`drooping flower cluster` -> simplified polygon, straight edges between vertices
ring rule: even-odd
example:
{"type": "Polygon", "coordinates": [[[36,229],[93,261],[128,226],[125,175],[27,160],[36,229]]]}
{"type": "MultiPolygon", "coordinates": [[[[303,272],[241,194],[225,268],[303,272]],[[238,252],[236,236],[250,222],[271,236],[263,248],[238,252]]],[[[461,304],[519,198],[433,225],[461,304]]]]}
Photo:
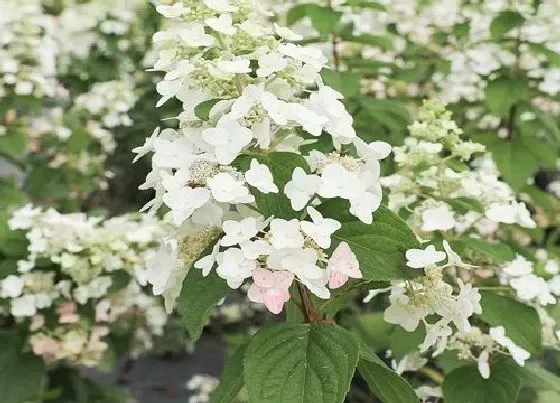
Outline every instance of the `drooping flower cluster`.
{"type": "Polygon", "coordinates": [[[319,74],[326,60],[320,51],[291,43],[297,36],[287,29],[268,22],[258,3],[248,0],[236,2],[206,0],[202,2],[160,2],[156,9],[169,20],[169,28],[153,37],[160,55],[153,68],[167,73],[156,88],[162,97],[158,106],[175,97],[184,104],[179,116],[180,130],[157,129],[144,145],[136,148],[137,158],[152,151],[152,170],[141,188],[154,188],[156,197],[143,208],[155,210],[164,205],[169,208],[174,224],[187,230],[186,241],[169,241],[162,247],[180,260],[178,265],[171,259],[167,270],[155,270],[151,282],[156,293],[170,292],[173,300],[180,290],[175,289],[192,262],[207,275],[215,264],[217,274],[228,281],[229,286],[236,289],[248,278],[254,279],[248,293],[251,300],[265,303],[272,312],[279,313],[289,297],[288,289],[295,278],[320,298],[329,298],[329,288],[340,287],[350,277],[361,278],[357,260],[347,244],[341,242],[331,254],[331,235],[341,227],[339,222],[321,214],[317,207],[324,199],[341,198],[349,202],[350,214],[369,224],[381,201],[379,160],[390,154],[390,145],[380,142],[366,143],[357,137],[352,125],[352,119],[341,102],[342,94],[323,84],[319,74]],[[301,212],[301,219],[286,219],[245,213],[248,208],[260,212],[259,199],[263,195],[276,198],[287,197],[292,211],[301,212]],[[327,154],[314,151],[301,158],[300,146],[315,142],[319,137],[333,145],[327,154]],[[282,153],[293,168],[284,179],[278,178],[275,164],[266,157],[282,153]],[[214,247],[212,254],[195,262],[184,255],[195,256],[216,241],[220,233],[225,234],[214,247]],[[235,219],[229,219],[233,205],[239,213],[235,219]],[[248,156],[246,168],[240,160],[248,156]]]}
{"type": "Polygon", "coordinates": [[[0,295],[3,300],[3,311],[28,327],[30,344],[34,353],[41,356],[48,362],[63,360],[71,363],[93,366],[98,364],[108,346],[103,339],[111,330],[112,326],[121,325],[123,321],[133,321],[132,335],[134,342],[130,350],[140,352],[152,347],[151,337],[162,333],[167,317],[160,303],[153,297],[142,291],[141,286],[145,285],[146,260],[158,245],[158,240],[166,230],[164,225],[155,219],[124,216],[102,221],[96,218],[89,218],[84,214],[61,214],[53,210],[44,210],[27,205],[15,212],[9,223],[10,228],[24,235],[28,242],[27,255],[15,263],[11,273],[0,281],[0,295]]]}
{"type": "Polygon", "coordinates": [[[525,204],[516,200],[515,194],[507,184],[501,181],[490,156],[486,155],[476,160],[476,169],[471,169],[464,163],[469,161],[474,154],[479,154],[485,150],[483,145],[460,139],[462,132],[451,119],[451,115],[440,102],[426,101],[419,115],[420,120],[415,122],[409,127],[410,135],[403,146],[394,148],[395,160],[399,167],[395,174],[382,178],[381,183],[390,189],[388,203],[390,208],[396,210],[405,209],[410,211],[409,223],[419,232],[446,231],[451,230],[462,232],[473,226],[482,234],[487,234],[497,231],[499,223],[516,224],[526,228],[536,227],[525,204]]]}
{"type": "Polygon", "coordinates": [[[469,330],[465,332],[459,332],[453,335],[450,340],[447,347],[450,350],[455,350],[459,359],[465,360],[476,361],[481,375],[484,379],[488,379],[491,375],[489,361],[493,354],[503,354],[510,355],[517,364],[521,366],[525,366],[525,361],[529,359],[531,354],[513,342],[507,335],[503,326],[497,326],[495,327],[490,327],[488,333],[483,333],[481,329],[477,327],[473,327],[469,330]]]}
{"type": "Polygon", "coordinates": [[[423,249],[411,249],[406,252],[407,266],[413,269],[423,269],[424,274],[405,282],[399,282],[390,287],[390,306],[385,310],[384,317],[387,322],[400,325],[409,332],[413,332],[422,321],[426,328],[426,338],[419,347],[420,352],[426,352],[432,347],[434,356],[442,353],[446,348],[450,337],[455,331],[466,332],[471,330],[469,319],[472,315],[482,313],[480,302],[481,297],[477,288],[473,288],[471,284],[464,284],[461,279],[457,278],[457,284],[450,284],[445,281],[445,271],[466,266],[461,259],[451,248],[448,243],[444,241],[445,252],[437,250],[432,244],[423,249]],[[434,324],[427,321],[427,316],[436,314],[439,318],[434,324]],[[459,293],[455,295],[453,290],[455,285],[459,285],[459,293]],[[446,259],[446,265],[436,265],[446,259]]]}

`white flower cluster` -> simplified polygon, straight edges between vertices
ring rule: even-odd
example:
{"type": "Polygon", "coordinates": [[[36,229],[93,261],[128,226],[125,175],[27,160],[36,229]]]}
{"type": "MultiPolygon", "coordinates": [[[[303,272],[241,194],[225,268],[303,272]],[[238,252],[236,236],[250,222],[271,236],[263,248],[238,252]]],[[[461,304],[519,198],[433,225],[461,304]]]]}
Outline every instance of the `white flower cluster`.
{"type": "Polygon", "coordinates": [[[447,283],[444,278],[445,270],[449,269],[465,267],[461,259],[451,248],[448,243],[444,241],[445,252],[437,251],[432,244],[423,249],[411,249],[406,252],[407,266],[416,269],[423,269],[424,274],[416,277],[412,280],[395,282],[390,288],[390,306],[385,310],[384,317],[388,323],[397,324],[410,332],[414,331],[422,320],[426,328],[426,338],[419,347],[419,351],[423,353],[434,347],[433,356],[441,354],[446,348],[450,337],[454,331],[451,325],[459,332],[469,332],[471,328],[468,317],[482,312],[480,301],[481,297],[477,288],[473,288],[471,284],[464,284],[461,279],[457,279],[459,293],[454,295],[453,285],[447,283]],[[436,323],[429,323],[425,317],[436,314],[440,318],[436,323]],[[435,264],[446,259],[447,263],[439,266],[435,264]]]}
{"type": "Polygon", "coordinates": [[[106,128],[113,128],[119,126],[131,126],[133,122],[130,118],[127,113],[136,103],[137,97],[134,93],[134,83],[129,80],[123,80],[119,81],[114,81],[94,83],[89,91],[78,96],[75,100],[75,107],[85,109],[93,116],[99,119],[106,128]]]}
{"type": "Polygon", "coordinates": [[[34,352],[49,361],[64,360],[90,366],[97,365],[108,345],[100,339],[108,333],[110,324],[133,316],[144,318],[135,322],[134,337],[143,344],[138,347],[142,350],[151,346],[150,336],[160,334],[167,318],[163,308],[155,298],[142,292],[140,286],[145,284],[145,261],[166,229],[162,223],[149,217],[139,218],[124,216],[103,221],[88,217],[84,214],[61,214],[52,209],[46,211],[27,205],[15,212],[9,224],[11,230],[24,230],[28,243],[28,256],[18,261],[13,273],[0,280],[0,296],[7,304],[5,311],[22,323],[27,318],[31,319],[29,329],[32,334],[30,340],[34,352]],[[95,306],[94,318],[90,318],[88,306],[95,306]],[[50,320],[53,310],[58,318],[54,323],[50,320]]]}
{"type": "Polygon", "coordinates": [[[500,281],[504,284],[510,285],[516,292],[519,299],[524,302],[529,303],[534,303],[544,306],[557,303],[555,296],[560,296],[560,278],[558,262],[552,259],[547,260],[543,265],[544,273],[535,274],[534,263],[518,254],[515,259],[503,265],[500,272],[500,281]]]}
{"type": "MultiPolygon", "coordinates": [[[[322,83],[319,73],[326,60],[320,51],[289,43],[296,36],[289,30],[267,22],[266,15],[255,1],[245,0],[237,2],[206,0],[200,1],[161,1],[156,9],[170,20],[170,28],[153,36],[160,55],[153,68],[167,72],[163,80],[156,85],[161,97],[158,106],[175,97],[183,103],[179,130],[156,130],[144,145],[136,148],[137,158],[153,151],[152,170],[141,188],[155,189],[155,198],[143,208],[154,210],[165,204],[175,224],[199,235],[187,235],[188,239],[197,238],[196,247],[183,242],[189,256],[202,252],[220,232],[226,233],[211,254],[195,263],[206,275],[217,262],[217,273],[233,288],[239,287],[245,279],[253,277],[253,284],[248,291],[251,300],[265,303],[272,312],[279,313],[289,297],[288,288],[295,278],[322,299],[330,296],[327,284],[332,288],[341,286],[350,277],[361,278],[356,258],[346,243],[341,243],[329,258],[325,251],[331,244],[331,234],[341,227],[338,221],[325,217],[314,208],[324,199],[341,198],[349,201],[351,214],[366,223],[372,223],[372,213],[380,206],[379,161],[390,153],[390,145],[380,142],[366,143],[358,138],[352,126],[352,119],[341,102],[342,95],[322,83]],[[313,142],[320,136],[326,136],[338,151],[326,155],[315,151],[305,157],[307,164],[295,168],[285,186],[279,187],[272,167],[266,164],[266,153],[291,152],[297,159],[300,146],[313,142]],[[264,195],[286,194],[294,211],[302,211],[301,219],[284,220],[280,218],[247,216],[245,207],[258,211],[253,189],[264,195]],[[247,170],[243,173],[236,162],[241,153],[253,156],[247,170]],[[241,215],[233,220],[228,219],[233,205],[241,215]],[[343,145],[356,151],[352,154],[341,149],[343,145]]],[[[178,294],[177,279],[182,279],[192,260],[186,258],[179,242],[170,241],[164,245],[169,255],[180,259],[180,265],[171,259],[167,270],[154,270],[154,293],[165,293],[172,287],[171,300],[178,294]]]]}
{"type": "Polygon", "coordinates": [[[19,0],[7,0],[2,3],[2,17],[0,17],[0,99],[12,93],[19,96],[33,96],[39,98],[46,96],[54,96],[57,87],[56,74],[56,57],[58,50],[58,45],[51,35],[53,28],[53,20],[43,12],[40,0],[23,1],[19,0]]]}
{"type": "Polygon", "coordinates": [[[458,359],[476,361],[478,365],[478,369],[482,377],[487,380],[490,376],[490,369],[489,360],[493,354],[503,354],[510,355],[517,364],[521,366],[525,366],[525,361],[529,359],[531,354],[513,342],[507,335],[503,326],[498,326],[494,327],[490,327],[487,334],[477,327],[472,327],[469,331],[456,333],[451,338],[448,345],[448,350],[456,350],[458,359]]]}
{"type": "Polygon", "coordinates": [[[420,120],[413,123],[409,128],[411,136],[405,139],[405,146],[394,147],[395,160],[399,168],[396,174],[381,178],[381,183],[390,190],[388,201],[389,208],[397,211],[403,208],[412,212],[409,222],[417,232],[447,231],[452,230],[463,232],[472,227],[484,235],[495,232],[498,228],[499,223],[516,224],[526,228],[535,228],[536,224],[533,220],[525,204],[516,200],[514,191],[505,183],[501,181],[491,157],[487,155],[475,161],[475,168],[471,169],[464,164],[476,153],[480,153],[485,150],[483,145],[465,141],[460,138],[462,132],[451,119],[451,113],[446,111],[444,105],[436,101],[426,101],[420,113],[420,120]],[[466,211],[457,209],[463,199],[481,206],[484,211],[479,211],[470,204],[466,211]]]}
{"type": "MultiPolygon", "coordinates": [[[[62,72],[72,68],[76,60],[86,61],[93,50],[105,54],[111,54],[130,51],[134,46],[143,46],[145,39],[139,22],[142,15],[146,10],[147,2],[140,0],[107,0],[83,1],[64,0],[62,10],[57,19],[57,26],[55,37],[59,44],[61,53],[59,60],[59,67],[62,72]]],[[[135,66],[129,65],[118,66],[125,71],[133,71],[135,66]]]]}

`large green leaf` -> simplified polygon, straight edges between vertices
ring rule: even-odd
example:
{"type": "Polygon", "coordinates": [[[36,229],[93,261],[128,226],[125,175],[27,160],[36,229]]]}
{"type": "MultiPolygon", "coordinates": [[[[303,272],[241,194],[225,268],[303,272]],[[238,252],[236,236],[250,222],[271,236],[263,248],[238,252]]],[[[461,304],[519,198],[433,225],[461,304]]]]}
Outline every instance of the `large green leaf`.
{"type": "Polygon", "coordinates": [[[317,208],[325,215],[341,222],[342,226],[332,237],[334,247],[343,241],[348,243],[360,262],[360,269],[365,279],[372,280],[386,280],[401,279],[409,277],[410,270],[406,268],[405,254],[408,249],[420,247],[417,239],[405,222],[383,205],[374,214],[372,224],[365,224],[349,213],[347,202],[339,199],[330,199],[317,208]]]}
{"type": "Polygon", "coordinates": [[[351,97],[360,93],[360,80],[361,76],[359,74],[350,72],[339,72],[334,70],[322,69],[321,75],[325,84],[340,92],[346,97],[351,97]]]}
{"type": "Polygon", "coordinates": [[[316,4],[302,4],[294,7],[288,11],[286,18],[288,26],[296,22],[305,17],[309,17],[314,28],[318,31],[321,36],[325,36],[334,31],[336,26],[340,20],[342,14],[340,11],[336,11],[329,7],[316,4]]]}
{"type": "Polygon", "coordinates": [[[290,201],[284,193],[284,185],[291,180],[293,171],[297,167],[301,167],[306,171],[310,170],[304,158],[300,155],[294,153],[284,152],[274,152],[266,154],[248,154],[239,156],[234,163],[244,172],[248,170],[252,159],[256,159],[259,163],[267,165],[272,173],[275,183],[279,189],[279,193],[275,193],[263,194],[255,188],[251,188],[252,193],[255,197],[257,206],[262,214],[267,218],[273,216],[277,218],[291,219],[300,217],[301,213],[293,210],[290,201]]]}
{"type": "Polygon", "coordinates": [[[560,393],[560,377],[550,372],[535,362],[531,362],[522,367],[516,367],[524,386],[539,390],[552,390],[560,393]]]}
{"type": "Polygon", "coordinates": [[[467,236],[451,241],[452,247],[464,258],[471,263],[476,265],[487,264],[499,264],[511,260],[515,258],[515,252],[507,245],[503,243],[491,243],[484,239],[474,238],[473,238],[467,236]]]}
{"type": "Polygon", "coordinates": [[[22,157],[25,151],[25,147],[26,141],[24,132],[17,130],[10,130],[5,134],[0,137],[0,155],[4,155],[11,159],[17,160],[22,157]]]}
{"type": "Polygon", "coordinates": [[[361,359],[358,364],[358,371],[367,383],[372,393],[385,403],[418,403],[418,398],[413,389],[407,381],[392,370],[382,361],[377,356],[375,353],[363,345],[360,345],[360,355],[361,359]]]}
{"type": "Polygon", "coordinates": [[[228,359],[224,367],[219,384],[212,394],[211,399],[211,403],[230,403],[235,399],[242,387],[244,382],[244,375],[243,362],[247,345],[244,345],[237,348],[237,349],[228,359]]]}
{"type": "Polygon", "coordinates": [[[245,383],[251,402],[266,403],[291,403],[295,402],[338,403],[343,401],[349,389],[351,380],[357,364],[359,352],[358,344],[351,333],[335,325],[321,324],[308,324],[282,323],[268,326],[259,331],[250,342],[245,355],[245,383]]]}
{"type": "Polygon", "coordinates": [[[493,40],[498,40],[502,39],[503,35],[512,29],[521,26],[526,19],[520,14],[516,12],[512,11],[503,11],[496,16],[492,21],[490,26],[490,30],[491,34],[493,40]]]}
{"type": "Polygon", "coordinates": [[[0,333],[0,388],[1,396],[0,401],[3,403],[20,403],[33,400],[42,392],[45,382],[45,371],[43,359],[31,353],[21,353],[22,348],[21,343],[17,336],[11,333],[0,333]]]}
{"type": "Polygon", "coordinates": [[[200,336],[205,325],[212,311],[223,298],[227,295],[229,288],[226,282],[222,279],[213,270],[208,276],[203,277],[201,270],[191,268],[184,279],[182,289],[177,302],[177,310],[181,316],[183,323],[193,340],[197,340],[200,336]]]}
{"type": "Polygon", "coordinates": [[[503,359],[491,364],[491,374],[489,379],[483,379],[480,374],[476,365],[462,366],[453,370],[446,376],[442,387],[445,403],[511,403],[516,402],[521,386],[521,381],[518,376],[514,367],[507,360],[503,359]]]}
{"type": "Polygon", "coordinates": [[[526,80],[516,79],[511,79],[502,77],[495,80],[488,82],[485,92],[485,100],[487,105],[491,112],[497,115],[504,116],[508,115],[511,107],[513,105],[519,101],[527,99],[529,90],[528,82],[526,80]]]}
{"type": "MultiPolygon", "coordinates": [[[[520,139],[506,141],[493,135],[476,137],[477,140],[483,143],[492,154],[499,171],[505,180],[516,189],[520,188],[527,185],[528,180],[535,172],[541,162],[537,158],[525,145],[524,141],[520,139]]],[[[534,139],[531,141],[538,141],[534,139]]]]}
{"type": "Polygon", "coordinates": [[[490,291],[481,291],[482,299],[481,298],[482,314],[483,320],[493,326],[503,326],[506,331],[506,336],[513,340],[517,344],[528,351],[533,355],[539,355],[542,343],[541,336],[541,327],[539,317],[535,309],[511,298],[500,295],[490,291]]]}

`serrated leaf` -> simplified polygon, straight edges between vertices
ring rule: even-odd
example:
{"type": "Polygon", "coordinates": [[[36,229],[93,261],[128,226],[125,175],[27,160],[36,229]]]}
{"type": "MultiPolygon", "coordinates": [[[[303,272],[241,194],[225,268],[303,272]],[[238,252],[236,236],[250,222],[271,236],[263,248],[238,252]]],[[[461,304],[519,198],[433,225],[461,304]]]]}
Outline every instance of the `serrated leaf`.
{"type": "Polygon", "coordinates": [[[249,168],[251,160],[254,158],[260,163],[268,166],[274,178],[274,182],[279,189],[279,193],[274,193],[264,194],[256,189],[251,187],[252,194],[255,196],[257,206],[262,214],[267,218],[273,216],[277,218],[291,219],[300,217],[301,213],[293,210],[290,201],[284,193],[284,186],[291,180],[293,171],[297,167],[302,167],[306,172],[310,171],[304,157],[298,154],[286,152],[274,152],[265,154],[248,154],[239,156],[234,163],[242,172],[246,172],[249,168]]]}
{"type": "Polygon", "coordinates": [[[442,386],[445,403],[509,403],[516,402],[521,386],[521,381],[512,365],[506,360],[502,359],[490,365],[491,374],[489,379],[482,379],[476,365],[461,366],[455,369],[446,375],[444,382],[442,386]]]}
{"type": "Polygon", "coordinates": [[[514,299],[500,295],[490,291],[481,291],[482,320],[493,326],[503,326],[506,332],[506,336],[513,340],[514,342],[531,353],[531,355],[539,355],[542,349],[542,342],[541,329],[539,317],[535,309],[514,299]]]}
{"type": "Polygon", "coordinates": [[[233,402],[244,384],[244,373],[243,362],[247,345],[242,345],[229,357],[224,366],[218,387],[212,392],[210,403],[228,403],[233,402]]]}
{"type": "Polygon", "coordinates": [[[213,270],[208,276],[204,277],[201,270],[195,268],[191,268],[184,279],[182,289],[177,301],[177,310],[181,316],[184,325],[194,341],[198,340],[207,321],[212,311],[223,298],[227,295],[229,288],[226,282],[222,279],[213,270]]]}
{"type": "Polygon", "coordinates": [[[358,371],[367,383],[372,393],[385,403],[418,403],[418,398],[413,389],[407,381],[392,370],[370,349],[361,343],[360,348],[360,360],[358,364],[358,371]]]}
{"type": "Polygon", "coordinates": [[[519,101],[524,100],[528,98],[529,88],[528,81],[520,79],[512,79],[504,77],[488,82],[485,92],[485,98],[486,104],[492,113],[500,116],[504,116],[508,115],[510,108],[519,101]]]}
{"type": "Polygon", "coordinates": [[[502,39],[503,35],[512,29],[520,26],[524,23],[525,19],[522,15],[517,12],[511,11],[503,11],[498,14],[491,22],[490,27],[491,36],[493,40],[498,40],[502,39]]]}
{"type": "Polygon", "coordinates": [[[204,101],[195,106],[194,111],[195,116],[204,121],[208,121],[211,109],[220,101],[224,100],[220,98],[214,98],[216,99],[212,99],[204,101]]]}
{"type": "Polygon", "coordinates": [[[466,237],[462,237],[458,239],[450,241],[452,247],[456,250],[463,256],[476,263],[482,259],[486,264],[499,264],[511,260],[515,257],[515,253],[506,243],[491,243],[484,239],[466,237]]]}
{"type": "Polygon", "coordinates": [[[43,389],[45,381],[45,369],[43,360],[39,357],[31,353],[21,353],[22,347],[20,341],[16,335],[11,333],[4,332],[0,334],[0,367],[0,385],[1,399],[2,403],[21,403],[27,401],[31,401],[39,395],[43,389]]]}
{"type": "Polygon", "coordinates": [[[307,324],[281,323],[268,326],[259,331],[250,342],[245,355],[245,383],[251,402],[272,403],[312,402],[317,403],[342,403],[347,393],[357,364],[359,352],[358,344],[351,333],[335,325],[321,324],[307,324]]]}
{"type": "Polygon", "coordinates": [[[420,247],[417,239],[405,222],[383,205],[374,214],[372,224],[366,224],[349,214],[347,202],[337,199],[330,199],[317,208],[325,215],[341,222],[342,227],[332,235],[333,248],[343,241],[347,242],[357,257],[360,263],[360,269],[365,280],[390,280],[408,278],[410,272],[405,265],[406,261],[405,256],[406,250],[420,247]]]}

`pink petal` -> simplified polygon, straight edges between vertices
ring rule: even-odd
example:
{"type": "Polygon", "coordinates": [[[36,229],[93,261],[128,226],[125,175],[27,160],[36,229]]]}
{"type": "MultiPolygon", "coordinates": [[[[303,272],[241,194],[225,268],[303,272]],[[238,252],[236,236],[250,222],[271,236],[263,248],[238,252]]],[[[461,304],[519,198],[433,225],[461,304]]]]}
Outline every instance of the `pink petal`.
{"type": "Polygon", "coordinates": [[[359,263],[355,255],[349,246],[346,242],[341,242],[333,252],[330,259],[329,258],[328,267],[331,271],[331,273],[336,272],[342,273],[349,277],[356,278],[361,278],[362,275],[359,269],[359,263]]]}
{"type": "Polygon", "coordinates": [[[348,280],[348,276],[345,275],[341,273],[333,271],[330,275],[329,280],[329,286],[331,289],[335,289],[340,287],[344,285],[348,280]]]}
{"type": "Polygon", "coordinates": [[[255,283],[256,284],[261,287],[268,288],[274,287],[276,281],[273,272],[263,268],[257,268],[252,271],[252,276],[255,283]]]}
{"type": "Polygon", "coordinates": [[[278,314],[283,310],[284,303],[288,300],[289,294],[280,290],[274,289],[268,289],[264,294],[264,303],[271,313],[278,314]]]}
{"type": "Polygon", "coordinates": [[[264,294],[266,290],[255,283],[252,283],[247,292],[247,296],[250,301],[258,303],[263,303],[265,298],[264,294]]]}
{"type": "Polygon", "coordinates": [[[274,274],[275,280],[275,284],[274,288],[287,290],[291,285],[293,281],[294,277],[293,273],[286,271],[276,271],[274,274]]]}

